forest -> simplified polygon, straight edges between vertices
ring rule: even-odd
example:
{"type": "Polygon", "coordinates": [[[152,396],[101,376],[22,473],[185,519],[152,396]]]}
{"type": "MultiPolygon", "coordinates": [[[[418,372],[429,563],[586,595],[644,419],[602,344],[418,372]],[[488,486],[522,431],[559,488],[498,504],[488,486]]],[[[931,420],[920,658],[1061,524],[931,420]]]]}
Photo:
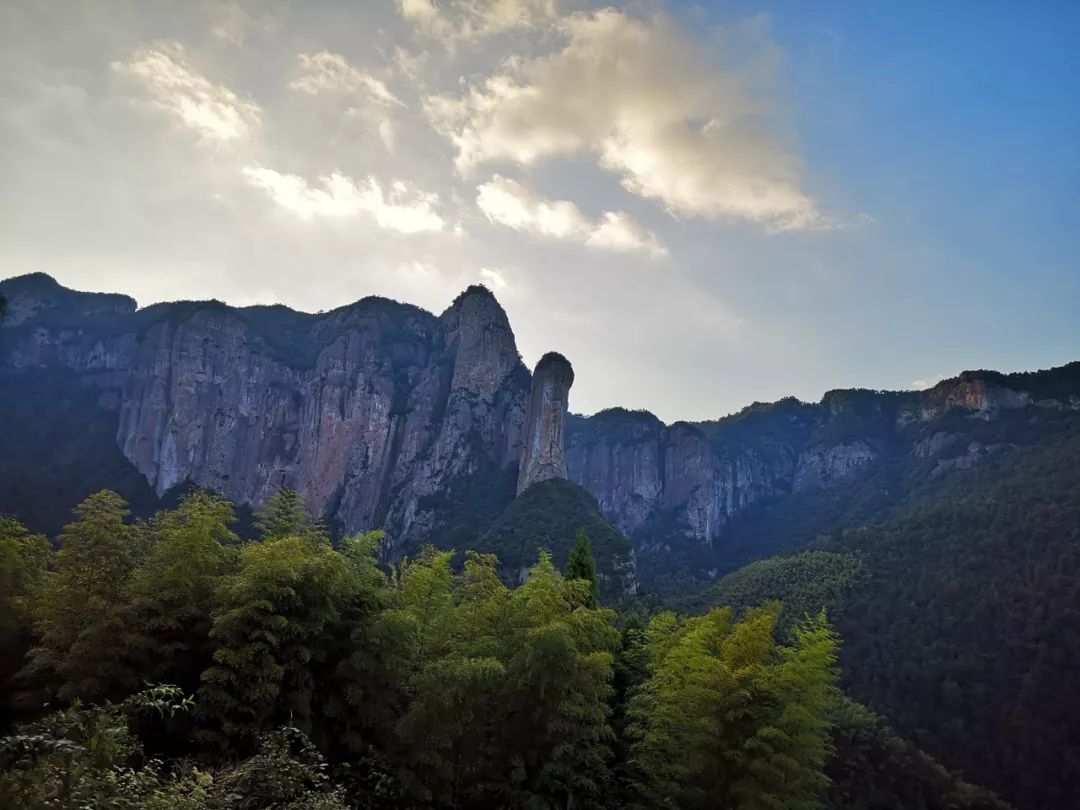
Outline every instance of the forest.
{"type": "Polygon", "coordinates": [[[297,493],[282,489],[256,516],[256,537],[243,542],[234,532],[234,507],[217,496],[197,490],[148,519],[132,520],[123,498],[107,490],[88,497],[53,543],[8,517],[0,521],[0,637],[4,702],[0,743],[0,806],[32,808],[497,808],[871,808],[1005,808],[993,795],[959,780],[838,690],[839,637],[821,609],[778,624],[783,608],[776,600],[738,609],[719,606],[693,617],[627,605],[621,613],[601,604],[588,536],[580,532],[561,572],[545,550],[521,582],[505,584],[493,554],[424,550],[393,565],[382,564],[380,532],[332,541],[325,528],[309,518],[297,493]]]}

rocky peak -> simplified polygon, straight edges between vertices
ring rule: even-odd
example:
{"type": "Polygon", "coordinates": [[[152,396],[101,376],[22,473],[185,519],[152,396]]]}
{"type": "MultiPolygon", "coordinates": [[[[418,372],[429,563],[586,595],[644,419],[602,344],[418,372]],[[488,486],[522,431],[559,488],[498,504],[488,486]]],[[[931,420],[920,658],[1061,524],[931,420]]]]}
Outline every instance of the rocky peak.
{"type": "Polygon", "coordinates": [[[505,378],[521,364],[513,332],[505,311],[491,292],[481,285],[473,285],[466,289],[440,317],[447,347],[454,357],[454,368],[451,390],[464,390],[490,397],[495,395],[505,378]]]}
{"type": "Polygon", "coordinates": [[[7,311],[4,326],[16,327],[40,315],[51,315],[66,325],[74,320],[102,316],[120,316],[132,313],[137,309],[137,302],[128,296],[119,294],[85,292],[73,290],[63,286],[48,274],[37,272],[0,281],[0,292],[7,300],[7,311]]]}
{"type": "Polygon", "coordinates": [[[534,483],[554,478],[567,478],[565,439],[569,392],[574,380],[574,372],[568,360],[561,354],[550,352],[543,356],[535,367],[526,415],[526,439],[519,466],[518,493],[522,492],[534,483]]]}

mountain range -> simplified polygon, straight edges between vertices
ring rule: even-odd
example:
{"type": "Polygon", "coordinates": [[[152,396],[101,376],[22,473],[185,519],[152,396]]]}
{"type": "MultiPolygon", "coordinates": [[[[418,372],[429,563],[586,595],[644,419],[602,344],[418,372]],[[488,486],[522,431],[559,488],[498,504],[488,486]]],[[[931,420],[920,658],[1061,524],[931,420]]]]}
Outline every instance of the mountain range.
{"type": "MultiPolygon", "coordinates": [[[[521,360],[507,315],[491,291],[479,285],[468,288],[440,315],[375,296],[320,314],[306,314],[280,306],[231,307],[216,301],[166,303],[140,308],[127,295],[74,292],[41,273],[0,281],[7,304],[0,359],[1,384],[37,403],[25,414],[8,413],[10,463],[20,444],[63,444],[39,431],[63,432],[71,416],[47,414],[66,403],[78,414],[71,455],[96,469],[60,502],[69,507],[98,486],[118,487],[134,501],[151,501],[189,484],[215,490],[242,506],[256,507],[281,486],[299,490],[311,510],[343,533],[384,528],[391,557],[429,540],[441,545],[484,536],[518,493],[548,478],[566,478],[590,493],[603,516],[630,541],[602,570],[637,569],[642,581],[662,587],[665,577],[708,581],[769,549],[753,547],[737,524],[808,499],[858,496],[875,504],[853,517],[867,517],[912,490],[1040,435],[1040,426],[1080,418],[1080,363],[1023,375],[970,370],[924,391],[833,390],[815,404],[786,398],[712,421],[664,423],[649,412],[612,408],[587,417],[567,412],[574,373],[568,359],[549,353],[531,374],[521,360]],[[92,453],[80,447],[95,430],[100,440],[92,453]]],[[[65,472],[22,463],[22,475],[39,480],[8,491],[0,505],[47,529],[59,528],[34,513],[28,485],[62,491],[65,472]]]]}

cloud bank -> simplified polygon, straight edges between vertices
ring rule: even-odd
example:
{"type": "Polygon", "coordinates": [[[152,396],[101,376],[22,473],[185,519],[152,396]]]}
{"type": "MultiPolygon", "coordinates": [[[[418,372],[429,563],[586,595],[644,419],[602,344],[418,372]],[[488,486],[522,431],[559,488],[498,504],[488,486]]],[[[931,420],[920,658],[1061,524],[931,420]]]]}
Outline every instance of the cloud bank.
{"type": "Polygon", "coordinates": [[[466,175],[482,164],[508,162],[531,166],[554,157],[591,153],[635,195],[659,201],[671,214],[712,219],[750,220],[775,231],[823,227],[827,223],[814,201],[800,188],[799,161],[772,135],[766,123],[768,108],[752,95],[738,75],[716,70],[699,46],[663,14],[642,21],[612,8],[593,13],[568,16],[557,24],[566,44],[550,55],[533,58],[510,57],[500,71],[470,86],[462,95],[434,95],[426,100],[425,111],[433,126],[454,143],[458,171],[466,175]]]}

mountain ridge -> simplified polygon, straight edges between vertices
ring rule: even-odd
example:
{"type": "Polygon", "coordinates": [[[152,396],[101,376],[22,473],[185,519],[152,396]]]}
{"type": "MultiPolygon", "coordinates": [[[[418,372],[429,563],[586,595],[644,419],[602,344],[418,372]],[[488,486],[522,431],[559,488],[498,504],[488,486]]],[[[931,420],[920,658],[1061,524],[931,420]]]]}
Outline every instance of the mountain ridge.
{"type": "Polygon", "coordinates": [[[711,578],[721,569],[733,519],[806,492],[837,490],[898,464],[927,478],[970,467],[1032,431],[1022,423],[1071,419],[1080,412],[1080,361],[1038,372],[965,371],[924,391],[828,390],[817,404],[786,397],[772,403],[756,403],[716,420],[664,422],[649,411],[612,407],[587,417],[569,413],[568,394],[574,374],[566,358],[541,357],[538,372],[565,363],[559,384],[524,367],[508,317],[494,293],[482,285],[470,285],[441,314],[373,295],[323,313],[305,313],[280,305],[235,308],[217,301],[160,303],[141,308],[129,296],[69,290],[44,273],[0,281],[9,308],[1,331],[0,372],[17,381],[18,375],[70,374],[97,397],[95,407],[116,423],[116,446],[159,495],[187,483],[213,488],[240,504],[255,507],[282,484],[300,490],[311,509],[347,532],[385,527],[396,550],[439,535],[453,517],[456,535],[480,536],[520,490],[546,477],[566,477],[594,496],[602,513],[660,571],[688,564],[694,577],[711,578]],[[479,516],[472,523],[448,493],[467,493],[479,516]],[[527,463],[526,448],[540,461],[527,463]]]}

